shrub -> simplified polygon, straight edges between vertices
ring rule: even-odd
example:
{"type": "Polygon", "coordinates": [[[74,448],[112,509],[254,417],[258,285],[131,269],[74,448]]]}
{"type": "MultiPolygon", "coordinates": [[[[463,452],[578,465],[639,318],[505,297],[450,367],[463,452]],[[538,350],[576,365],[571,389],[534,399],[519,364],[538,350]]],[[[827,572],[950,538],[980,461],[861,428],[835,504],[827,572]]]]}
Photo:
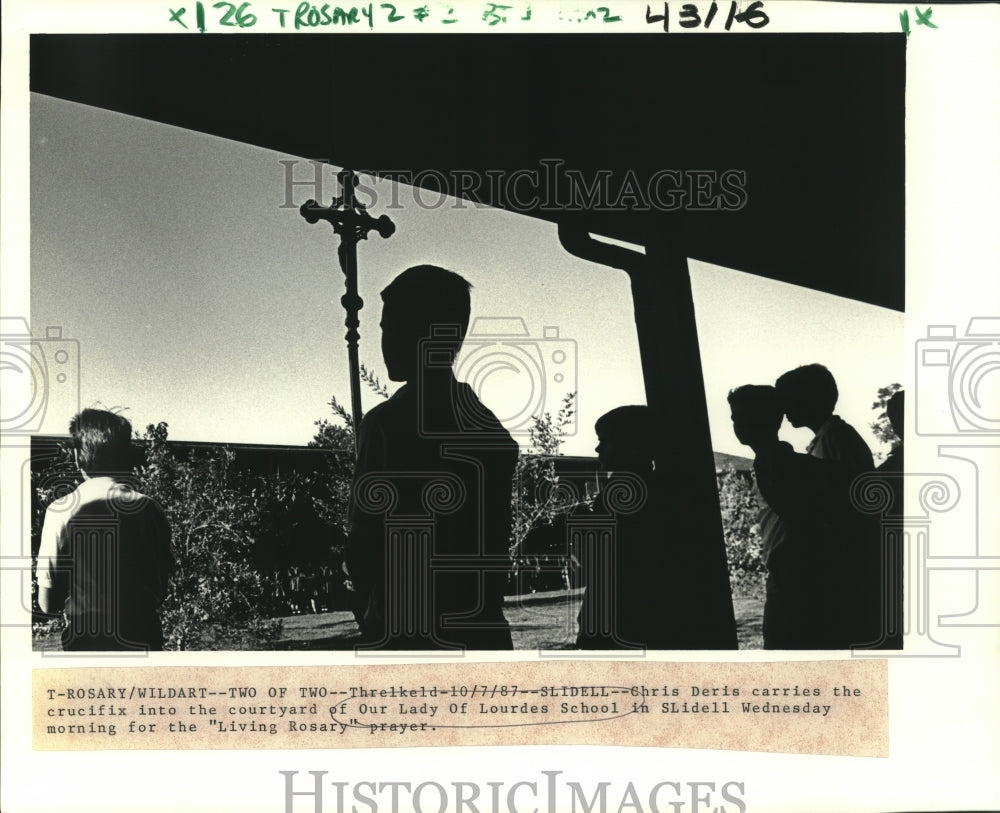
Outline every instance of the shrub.
{"type": "Polygon", "coordinates": [[[753,484],[752,477],[729,466],[718,478],[722,522],[731,586],[734,596],[762,598],[764,591],[765,568],[761,557],[761,543],[756,522],[757,515],[760,508],[753,484]]]}
{"type": "Polygon", "coordinates": [[[276,497],[271,492],[284,486],[274,478],[249,478],[234,467],[234,454],[229,448],[198,455],[192,451],[186,459],[178,459],[167,446],[167,424],[149,425],[141,439],[146,451],[146,464],[138,470],[140,490],[162,505],[172,529],[175,568],[161,612],[166,643],[168,649],[250,649],[269,645],[281,634],[281,620],[266,618],[266,590],[264,580],[253,564],[254,546],[266,529],[266,510],[276,497]]]}

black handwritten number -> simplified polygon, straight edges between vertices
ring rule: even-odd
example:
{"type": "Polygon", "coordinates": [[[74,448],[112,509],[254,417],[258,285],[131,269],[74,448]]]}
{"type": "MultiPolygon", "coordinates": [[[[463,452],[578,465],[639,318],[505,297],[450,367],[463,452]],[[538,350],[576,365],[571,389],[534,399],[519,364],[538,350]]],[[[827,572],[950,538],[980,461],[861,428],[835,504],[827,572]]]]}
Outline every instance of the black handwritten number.
{"type": "Polygon", "coordinates": [[[725,30],[728,31],[730,30],[736,16],[737,6],[736,0],[731,0],[730,8],[725,25],[725,30]]]}
{"type": "Polygon", "coordinates": [[[244,28],[253,26],[257,21],[257,17],[251,12],[246,11],[251,5],[248,1],[237,7],[235,4],[227,2],[217,2],[212,7],[216,9],[227,9],[220,20],[219,24],[223,26],[244,28]]]}
{"type": "Polygon", "coordinates": [[[717,12],[718,8],[718,4],[713,0],[707,15],[705,19],[705,27],[707,30],[710,26],[717,12]]]}
{"type": "Polygon", "coordinates": [[[661,15],[657,14],[655,15],[651,13],[651,9],[649,5],[647,6],[645,19],[647,24],[651,24],[662,21],[664,32],[669,32],[669,14],[668,3],[664,2],[664,13],[661,15]]]}
{"type": "MultiPolygon", "coordinates": [[[[730,31],[734,23],[745,24],[752,29],[759,29],[769,24],[770,20],[763,8],[763,0],[756,0],[743,12],[739,11],[740,1],[731,0],[725,26],[726,31],[730,31]]],[[[713,1],[703,19],[696,3],[684,3],[678,15],[680,26],[686,30],[703,26],[706,30],[710,27],[718,12],[718,2],[713,1]]],[[[647,24],[662,22],[664,32],[669,32],[669,3],[664,2],[662,15],[652,13],[651,5],[647,5],[645,18],[647,24]]],[[[606,18],[605,22],[613,21],[606,18]]]]}
{"type": "MultiPolygon", "coordinates": [[[[680,15],[680,25],[684,28],[695,28],[702,24],[702,19],[698,8],[695,4],[689,3],[683,6],[680,15]]],[[[718,10],[718,3],[713,1],[704,20],[704,28],[709,28],[718,10]]]]}
{"type": "Polygon", "coordinates": [[[405,19],[402,15],[397,14],[397,10],[396,6],[390,3],[384,3],[380,5],[382,9],[387,9],[388,11],[387,21],[390,23],[394,23],[405,19]]]}
{"type": "Polygon", "coordinates": [[[770,22],[768,15],[763,10],[763,4],[762,0],[757,0],[753,3],[743,12],[737,14],[737,3],[733,0],[725,27],[727,31],[730,29],[734,20],[738,23],[746,23],[750,28],[757,29],[764,27],[770,22]]]}
{"type": "Polygon", "coordinates": [[[768,16],[763,10],[763,4],[762,0],[757,0],[749,6],[746,11],[737,16],[737,21],[742,23],[744,22],[750,27],[754,29],[758,29],[767,25],[770,21],[768,16]]]}

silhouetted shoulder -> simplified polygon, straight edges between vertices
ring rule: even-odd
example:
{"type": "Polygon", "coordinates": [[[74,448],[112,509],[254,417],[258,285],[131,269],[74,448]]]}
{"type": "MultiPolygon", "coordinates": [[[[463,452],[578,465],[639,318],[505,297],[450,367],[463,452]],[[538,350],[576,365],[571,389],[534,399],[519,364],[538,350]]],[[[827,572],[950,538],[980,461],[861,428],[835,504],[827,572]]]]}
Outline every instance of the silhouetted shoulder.
{"type": "Polygon", "coordinates": [[[413,388],[408,385],[403,385],[389,398],[378,403],[365,413],[362,422],[362,427],[366,424],[373,425],[386,422],[403,413],[413,409],[414,400],[412,396],[413,388]]]}
{"type": "Polygon", "coordinates": [[[471,386],[465,383],[457,383],[455,387],[455,415],[459,430],[463,432],[488,438],[492,443],[517,449],[518,445],[497,417],[479,398],[471,386]]]}
{"type": "Polygon", "coordinates": [[[836,415],[833,415],[822,425],[808,448],[810,454],[819,458],[838,462],[855,472],[874,470],[874,461],[871,449],[855,428],[836,415]]]}

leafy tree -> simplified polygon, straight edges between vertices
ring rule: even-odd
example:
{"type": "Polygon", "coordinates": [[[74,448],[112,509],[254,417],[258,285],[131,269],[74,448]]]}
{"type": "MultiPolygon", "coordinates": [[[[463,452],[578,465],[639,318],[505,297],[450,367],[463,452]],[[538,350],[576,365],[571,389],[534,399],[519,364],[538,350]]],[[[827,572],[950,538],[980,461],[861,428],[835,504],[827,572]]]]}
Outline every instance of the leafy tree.
{"type": "Polygon", "coordinates": [[[292,484],[277,477],[256,479],[236,470],[234,452],[228,448],[199,454],[193,451],[184,459],[176,457],[167,445],[167,423],[149,425],[140,440],[145,449],[145,463],[138,471],[140,490],[160,503],[172,527],[175,568],[161,612],[167,648],[182,650],[210,648],[258,648],[272,643],[281,634],[281,621],[266,617],[266,584],[254,564],[254,546],[267,531],[268,509],[287,502],[292,484]]]}
{"type": "Polygon", "coordinates": [[[349,515],[350,495],[354,469],[354,437],[353,418],[350,411],[333,396],[330,402],[331,409],[344,425],[335,424],[324,418],[313,422],[317,428],[314,437],[307,443],[310,447],[327,449],[333,453],[327,459],[319,493],[312,498],[317,515],[328,525],[341,531],[345,538],[349,531],[349,515]]]}
{"type": "MultiPolygon", "coordinates": [[[[878,389],[877,398],[872,405],[872,409],[880,411],[875,421],[870,423],[870,428],[880,444],[889,446],[891,450],[903,442],[898,438],[893,430],[886,411],[886,406],[893,394],[902,389],[902,384],[895,383],[878,389]]],[[[880,451],[876,457],[881,458],[885,455],[880,451]]]]}
{"type": "MultiPolygon", "coordinates": [[[[328,525],[341,531],[345,537],[349,531],[349,516],[350,494],[354,471],[354,422],[351,410],[339,401],[336,396],[332,396],[329,403],[332,413],[340,423],[333,423],[326,418],[315,421],[316,431],[313,438],[307,443],[310,447],[327,449],[334,453],[328,459],[319,495],[313,498],[314,507],[318,515],[328,525]]],[[[362,364],[360,368],[361,380],[371,391],[387,400],[390,396],[387,388],[372,371],[362,364]]]]}
{"type": "Polygon", "coordinates": [[[751,478],[744,473],[738,472],[730,465],[723,471],[718,480],[722,523],[732,590],[736,595],[759,598],[763,595],[765,570],[761,555],[761,544],[756,519],[760,507],[751,478]]]}
{"type": "Polygon", "coordinates": [[[513,518],[511,541],[511,553],[516,562],[522,553],[522,546],[530,531],[539,526],[552,524],[560,515],[564,515],[577,505],[577,501],[568,501],[566,495],[560,488],[554,457],[558,456],[574,417],[576,392],[566,394],[556,415],[547,412],[540,416],[532,416],[528,449],[520,453],[515,471],[512,500],[513,518]]]}

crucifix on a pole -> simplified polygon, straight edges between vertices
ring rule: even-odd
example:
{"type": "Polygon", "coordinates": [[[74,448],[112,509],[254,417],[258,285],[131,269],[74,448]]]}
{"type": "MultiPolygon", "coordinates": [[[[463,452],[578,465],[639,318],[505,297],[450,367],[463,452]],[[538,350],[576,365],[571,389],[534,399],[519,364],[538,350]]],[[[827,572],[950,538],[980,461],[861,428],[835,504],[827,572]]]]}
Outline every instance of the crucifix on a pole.
{"type": "Polygon", "coordinates": [[[348,351],[355,458],[358,451],[358,433],[362,417],[360,387],[360,367],[358,351],[359,333],[359,312],[364,304],[358,293],[357,274],[357,245],[359,240],[366,239],[370,230],[374,229],[385,239],[395,232],[395,226],[387,215],[383,215],[376,219],[369,215],[365,205],[357,201],[355,191],[357,176],[350,169],[342,169],[337,176],[342,188],[342,195],[333,199],[329,207],[325,207],[313,200],[308,201],[300,207],[300,214],[312,225],[323,219],[331,224],[335,233],[341,237],[338,255],[341,268],[345,276],[346,291],[340,301],[347,314],[345,322],[348,351]]]}

